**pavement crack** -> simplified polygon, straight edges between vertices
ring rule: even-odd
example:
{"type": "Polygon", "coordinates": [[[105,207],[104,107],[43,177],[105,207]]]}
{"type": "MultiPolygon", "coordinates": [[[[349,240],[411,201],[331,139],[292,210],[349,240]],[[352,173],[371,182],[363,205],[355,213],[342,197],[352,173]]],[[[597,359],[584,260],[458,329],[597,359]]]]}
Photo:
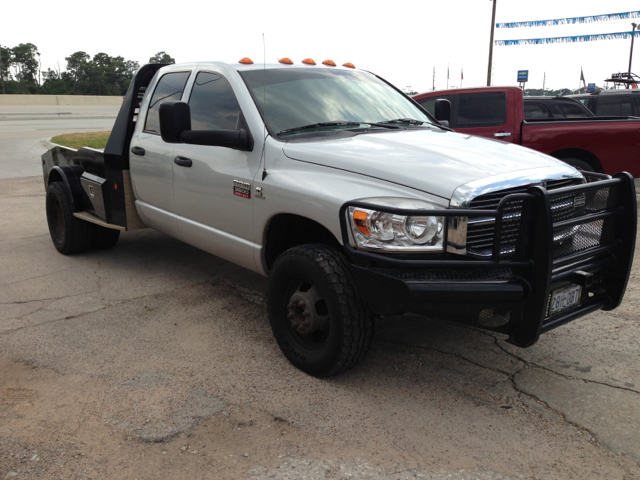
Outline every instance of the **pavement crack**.
{"type": "Polygon", "coordinates": [[[104,306],[103,307],[90,311],[55,319],[40,323],[32,325],[27,325],[10,330],[0,332],[0,335],[9,335],[16,332],[27,329],[32,328],[38,327],[62,321],[76,319],[105,309],[108,307],[104,306]]]}
{"type": "Polygon", "coordinates": [[[510,352],[504,348],[496,337],[492,335],[487,335],[493,338],[497,347],[505,353],[522,362],[526,365],[536,367],[561,377],[568,380],[581,381],[587,383],[596,384],[616,389],[628,391],[636,394],[640,394],[640,392],[631,388],[613,385],[601,381],[582,378],[569,375],[559,372],[540,364],[534,362],[528,361],[514,353],[510,352]]]}
{"type": "Polygon", "coordinates": [[[37,235],[26,237],[19,237],[13,240],[24,240],[43,237],[48,237],[51,235],[47,234],[40,234],[42,235],[37,235]]]}
{"type": "Polygon", "coordinates": [[[21,301],[5,302],[0,302],[0,305],[17,305],[33,303],[38,302],[52,302],[67,298],[70,298],[85,295],[92,293],[95,291],[90,291],[88,292],[84,292],[77,294],[54,297],[45,298],[28,300],[21,301]]]}
{"type": "Polygon", "coordinates": [[[616,389],[628,391],[636,394],[640,394],[640,391],[631,388],[614,385],[605,382],[577,377],[562,373],[540,364],[527,360],[520,356],[514,353],[509,351],[502,345],[497,337],[488,332],[478,329],[472,327],[462,326],[463,327],[477,332],[493,339],[496,346],[504,353],[522,362],[527,366],[531,366],[536,367],[566,379],[569,380],[581,381],[587,383],[592,383],[616,389]]]}
{"type": "Polygon", "coordinates": [[[17,284],[49,276],[54,275],[58,275],[62,272],[74,269],[79,267],[74,266],[68,268],[62,269],[58,269],[52,272],[38,276],[26,278],[24,279],[6,283],[2,284],[0,284],[0,288],[3,287],[17,284]]]}

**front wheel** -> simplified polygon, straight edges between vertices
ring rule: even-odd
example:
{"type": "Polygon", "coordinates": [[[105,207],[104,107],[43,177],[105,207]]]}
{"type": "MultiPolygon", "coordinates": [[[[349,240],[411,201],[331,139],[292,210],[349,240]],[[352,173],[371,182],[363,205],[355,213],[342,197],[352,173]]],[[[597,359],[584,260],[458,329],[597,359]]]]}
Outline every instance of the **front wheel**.
{"type": "Polygon", "coordinates": [[[313,244],[291,248],[278,257],[270,272],[267,301],[269,318],[276,341],[284,354],[293,365],[310,375],[326,377],[340,373],[356,364],[364,355],[371,345],[374,327],[372,315],[365,303],[358,298],[352,285],[349,270],[344,256],[330,247],[313,244]]]}

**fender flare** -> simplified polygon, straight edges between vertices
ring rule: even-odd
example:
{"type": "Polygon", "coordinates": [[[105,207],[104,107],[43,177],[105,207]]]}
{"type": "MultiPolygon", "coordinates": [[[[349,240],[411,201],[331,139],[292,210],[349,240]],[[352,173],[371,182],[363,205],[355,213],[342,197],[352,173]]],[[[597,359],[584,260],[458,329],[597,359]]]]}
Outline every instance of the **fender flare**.
{"type": "Polygon", "coordinates": [[[48,184],[55,182],[59,182],[63,183],[71,201],[72,207],[74,212],[80,212],[86,210],[85,194],[80,181],[80,178],[84,172],[84,169],[79,165],[74,165],[72,166],[55,166],[51,169],[48,180],[48,184]]]}

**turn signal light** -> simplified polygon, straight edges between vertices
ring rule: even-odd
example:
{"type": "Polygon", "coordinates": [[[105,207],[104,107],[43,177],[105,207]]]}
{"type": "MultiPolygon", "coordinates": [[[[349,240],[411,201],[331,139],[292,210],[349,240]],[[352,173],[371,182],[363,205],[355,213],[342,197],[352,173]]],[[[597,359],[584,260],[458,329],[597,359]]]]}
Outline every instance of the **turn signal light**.
{"type": "Polygon", "coordinates": [[[366,224],[367,216],[368,218],[368,213],[358,210],[354,210],[353,217],[354,223],[356,227],[360,232],[366,236],[370,236],[371,234],[368,229],[366,224]]]}
{"type": "Polygon", "coordinates": [[[243,58],[239,60],[239,63],[244,64],[252,64],[254,63],[251,59],[247,57],[243,57],[243,58]]]}
{"type": "Polygon", "coordinates": [[[290,65],[293,64],[292,60],[290,58],[286,57],[279,59],[279,63],[286,64],[290,65]]]}
{"type": "Polygon", "coordinates": [[[332,60],[326,60],[322,62],[323,65],[332,66],[336,67],[336,63],[332,60]]]}
{"type": "Polygon", "coordinates": [[[316,63],[313,59],[309,58],[307,58],[303,60],[302,61],[303,64],[312,65],[316,65],[316,63]]]}
{"type": "Polygon", "coordinates": [[[347,62],[346,64],[345,62],[342,66],[350,68],[355,68],[355,65],[353,63],[347,62]]]}

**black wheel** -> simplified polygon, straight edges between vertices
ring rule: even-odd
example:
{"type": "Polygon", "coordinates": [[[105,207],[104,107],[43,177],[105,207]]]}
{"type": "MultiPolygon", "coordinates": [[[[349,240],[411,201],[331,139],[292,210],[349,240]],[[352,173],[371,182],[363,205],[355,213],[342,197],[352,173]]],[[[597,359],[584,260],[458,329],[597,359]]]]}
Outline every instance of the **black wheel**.
{"type": "Polygon", "coordinates": [[[292,248],[279,256],[270,272],[268,290],[268,313],[273,333],[283,353],[294,366],[311,375],[325,377],[340,373],[356,364],[370,347],[374,328],[373,316],[363,301],[356,297],[345,257],[333,249],[323,245],[305,245],[292,248]]]}
{"type": "Polygon", "coordinates": [[[106,249],[111,248],[117,244],[120,235],[120,231],[113,229],[100,226],[101,225],[92,224],[92,236],[91,247],[95,249],[106,249]]]}
{"type": "Polygon", "coordinates": [[[590,164],[583,160],[575,158],[562,158],[560,160],[579,170],[593,172],[596,170],[590,164]]]}
{"type": "Polygon", "coordinates": [[[51,237],[55,247],[61,253],[67,255],[87,251],[90,247],[92,236],[92,224],[74,217],[70,199],[65,188],[61,182],[54,182],[47,187],[46,196],[46,208],[47,220],[51,237]]]}

